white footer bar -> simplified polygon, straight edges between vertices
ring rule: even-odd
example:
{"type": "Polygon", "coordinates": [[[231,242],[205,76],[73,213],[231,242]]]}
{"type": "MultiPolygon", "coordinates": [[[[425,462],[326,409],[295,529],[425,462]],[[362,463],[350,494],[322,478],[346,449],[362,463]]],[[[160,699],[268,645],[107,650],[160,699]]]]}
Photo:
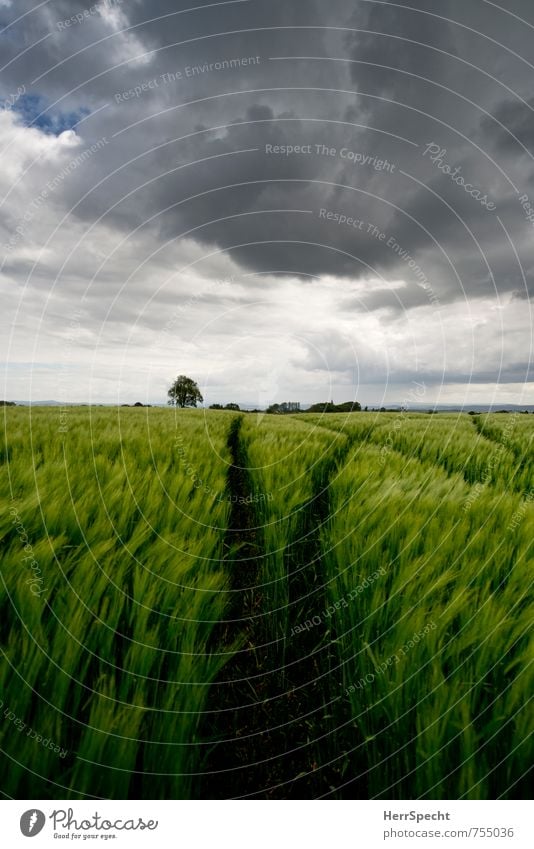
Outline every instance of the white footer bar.
{"type": "Polygon", "coordinates": [[[457,849],[482,847],[500,849],[532,849],[534,842],[531,804],[523,801],[427,801],[421,802],[345,801],[70,801],[0,801],[0,823],[1,845],[9,848],[22,846],[45,847],[71,844],[116,847],[143,846],[164,849],[275,849],[373,849],[377,847],[428,847],[457,849]]]}

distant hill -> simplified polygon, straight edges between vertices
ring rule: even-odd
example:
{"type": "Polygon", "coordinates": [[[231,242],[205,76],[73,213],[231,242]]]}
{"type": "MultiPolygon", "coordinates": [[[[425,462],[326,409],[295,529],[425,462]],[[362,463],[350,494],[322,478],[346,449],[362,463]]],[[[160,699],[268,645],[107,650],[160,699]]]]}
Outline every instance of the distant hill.
{"type": "MultiPolygon", "coordinates": [[[[435,405],[431,404],[418,404],[410,405],[408,411],[419,412],[426,412],[429,408],[441,412],[466,412],[473,411],[478,413],[487,412],[494,412],[502,410],[513,412],[521,412],[527,410],[534,413],[534,405],[524,404],[526,405],[518,405],[502,403],[484,404],[471,404],[467,403],[463,405],[435,405]]],[[[388,404],[388,409],[395,408],[401,409],[402,405],[399,403],[388,404]]]]}
{"type": "Polygon", "coordinates": [[[26,401],[24,400],[15,400],[15,403],[20,406],[77,406],[77,404],[65,404],[65,403],[53,400],[26,401]]]}
{"type": "MultiPolygon", "coordinates": [[[[488,412],[494,412],[502,410],[510,412],[519,412],[528,411],[534,414],[534,405],[530,404],[521,405],[501,403],[485,404],[452,404],[448,405],[440,404],[435,405],[431,404],[418,404],[410,405],[407,412],[426,412],[430,409],[440,412],[466,412],[473,411],[477,413],[488,412]]],[[[12,402],[19,406],[48,406],[52,407],[71,406],[116,407],[118,403],[78,402],[63,402],[51,399],[52,400],[36,400],[32,401],[22,400],[16,400],[12,402]]],[[[392,402],[387,404],[387,410],[401,410],[404,406],[399,402],[392,402]]],[[[249,411],[258,409],[255,405],[243,403],[240,407],[242,411],[249,411]]],[[[309,412],[321,405],[309,405],[303,404],[301,410],[303,412],[309,412]]],[[[379,404],[368,404],[368,411],[374,411],[379,409],[379,404]]],[[[166,404],[152,403],[153,407],[166,407],[166,404]]],[[[342,408],[349,407],[350,401],[345,405],[337,405],[342,408]]]]}

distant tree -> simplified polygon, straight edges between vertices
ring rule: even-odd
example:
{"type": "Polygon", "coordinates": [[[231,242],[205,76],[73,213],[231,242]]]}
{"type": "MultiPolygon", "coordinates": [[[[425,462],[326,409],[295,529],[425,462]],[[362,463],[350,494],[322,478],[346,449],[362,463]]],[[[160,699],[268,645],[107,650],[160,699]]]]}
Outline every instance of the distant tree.
{"type": "Polygon", "coordinates": [[[361,404],[356,401],[352,402],[345,402],[338,405],[334,405],[336,412],[357,412],[361,411],[361,404]]]}
{"type": "Polygon", "coordinates": [[[189,407],[196,407],[198,402],[203,403],[203,398],[196,382],[190,378],[184,375],[179,375],[170,388],[167,393],[169,398],[168,404],[182,408],[189,407]]]}
{"type": "Polygon", "coordinates": [[[238,404],[234,403],[229,403],[225,405],[225,409],[228,410],[236,411],[240,411],[240,408],[238,404]]]}
{"type": "Polygon", "coordinates": [[[4,401],[0,401],[0,406],[16,406],[15,402],[4,401]]]}
{"type": "Polygon", "coordinates": [[[297,413],[301,412],[300,402],[283,402],[280,404],[276,403],[269,406],[266,412],[272,414],[290,414],[297,413]]]}
{"type": "Polygon", "coordinates": [[[307,412],[318,413],[356,412],[361,411],[361,404],[356,401],[351,402],[346,402],[337,405],[330,402],[325,402],[314,404],[309,408],[307,412]]]}
{"type": "Polygon", "coordinates": [[[223,405],[218,403],[213,403],[215,404],[210,405],[209,409],[216,410],[222,410],[224,409],[223,405]]]}
{"type": "Polygon", "coordinates": [[[316,413],[324,413],[333,411],[333,405],[328,402],[319,402],[321,403],[316,403],[310,406],[307,412],[316,413]]]}
{"type": "Polygon", "coordinates": [[[144,405],[140,402],[135,402],[133,406],[136,407],[143,407],[144,405]]]}

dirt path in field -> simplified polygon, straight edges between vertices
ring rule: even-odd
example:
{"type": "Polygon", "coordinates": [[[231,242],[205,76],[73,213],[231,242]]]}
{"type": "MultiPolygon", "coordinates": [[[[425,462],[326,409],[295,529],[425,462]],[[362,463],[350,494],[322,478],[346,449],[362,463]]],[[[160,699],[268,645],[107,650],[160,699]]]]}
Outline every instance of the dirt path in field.
{"type": "MultiPolygon", "coordinates": [[[[332,682],[329,671],[339,665],[334,647],[321,629],[302,631],[276,646],[269,645],[263,612],[272,608],[267,587],[255,587],[260,574],[264,550],[254,504],[244,501],[254,486],[247,469],[247,447],[241,435],[241,419],[235,419],[228,440],[233,463],[228,476],[228,489],[233,498],[233,509],[226,541],[228,568],[235,593],[229,617],[237,621],[227,624],[219,634],[219,648],[229,644],[240,634],[246,645],[226,666],[219,681],[213,687],[201,733],[203,739],[218,740],[204,764],[205,773],[199,789],[199,798],[316,798],[341,783],[340,760],[332,767],[322,767],[324,763],[339,756],[339,739],[314,741],[326,733],[327,724],[322,720],[334,692],[339,692],[339,672],[332,673],[336,680],[332,682]]],[[[290,631],[312,617],[327,604],[323,588],[325,578],[321,558],[320,529],[328,519],[330,508],[328,492],[329,479],[350,452],[351,442],[343,436],[324,462],[316,467],[313,476],[313,493],[307,508],[301,513],[298,531],[286,551],[290,620],[290,631]]]]}

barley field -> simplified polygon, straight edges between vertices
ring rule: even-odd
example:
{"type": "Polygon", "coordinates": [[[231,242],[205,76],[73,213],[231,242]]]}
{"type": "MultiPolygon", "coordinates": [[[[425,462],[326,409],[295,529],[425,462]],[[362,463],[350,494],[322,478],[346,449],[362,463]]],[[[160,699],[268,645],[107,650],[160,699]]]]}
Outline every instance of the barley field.
{"type": "Polygon", "coordinates": [[[0,730],[3,794],[15,798],[143,798],[147,799],[276,798],[492,799],[529,797],[532,775],[532,568],[534,564],[534,416],[514,413],[485,415],[393,413],[267,415],[195,410],[72,407],[62,411],[52,408],[5,408],[1,457],[0,730]]]}

